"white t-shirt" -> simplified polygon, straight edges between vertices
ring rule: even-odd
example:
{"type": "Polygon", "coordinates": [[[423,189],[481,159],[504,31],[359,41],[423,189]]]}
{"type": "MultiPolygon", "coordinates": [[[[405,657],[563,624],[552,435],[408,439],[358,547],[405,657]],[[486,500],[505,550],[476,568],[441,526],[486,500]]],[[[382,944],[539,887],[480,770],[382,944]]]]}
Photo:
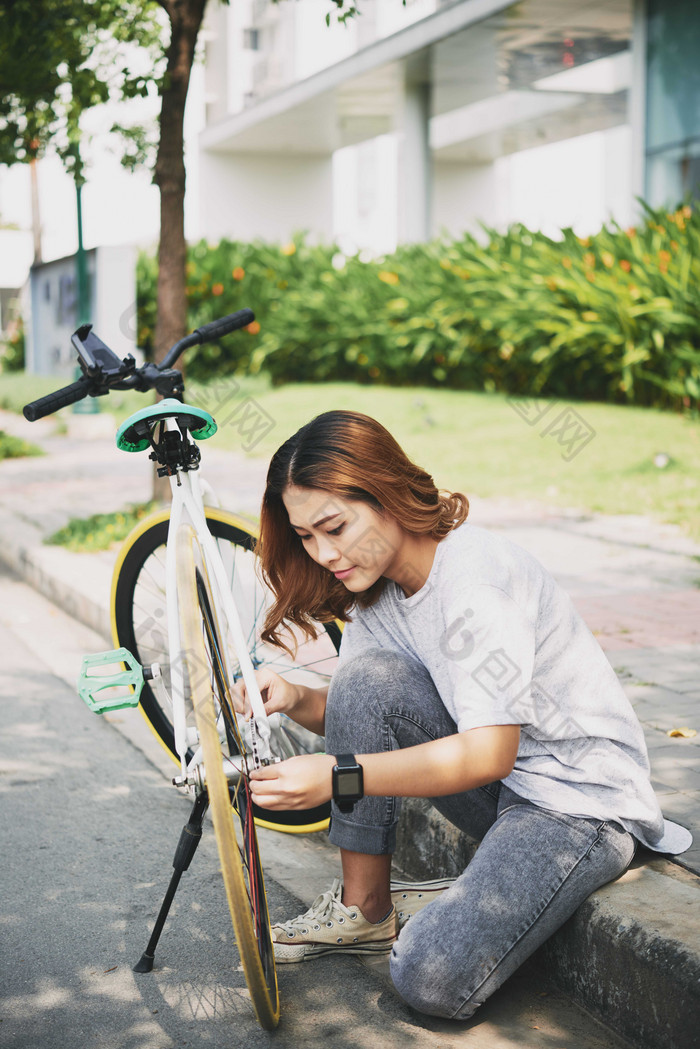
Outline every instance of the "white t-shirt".
{"type": "Polygon", "coordinates": [[[397,584],[389,580],[377,602],[368,609],[353,608],[344,632],[340,652],[341,662],[372,647],[399,650],[420,661],[429,672],[444,704],[460,731],[491,725],[520,724],[520,749],[512,773],[503,781],[519,795],[542,807],[573,815],[617,821],[650,849],[675,854],[685,851],[693,841],[689,831],[664,819],[649,779],[650,768],[643,730],[609,662],[569,597],[533,555],[506,538],[465,521],[438,544],[429,577],[420,591],[407,598],[397,584]]]}

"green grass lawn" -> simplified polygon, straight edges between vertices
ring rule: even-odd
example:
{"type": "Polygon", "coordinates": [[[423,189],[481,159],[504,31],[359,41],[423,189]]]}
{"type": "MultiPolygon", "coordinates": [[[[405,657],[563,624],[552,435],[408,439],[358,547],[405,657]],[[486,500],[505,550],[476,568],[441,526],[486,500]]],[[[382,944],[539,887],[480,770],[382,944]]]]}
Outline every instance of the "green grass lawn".
{"type": "MultiPolygon", "coordinates": [[[[482,497],[529,498],[560,506],[617,514],[641,514],[681,525],[688,534],[700,541],[700,421],[668,412],[595,403],[538,401],[540,409],[547,407],[539,422],[526,422],[505,395],[417,388],[393,388],[347,384],[293,384],[273,389],[261,385],[249,389],[243,382],[239,397],[252,396],[275,424],[250,453],[267,459],[288,436],[319,412],[335,408],[354,409],[376,417],[392,432],[413,459],[432,473],[438,485],[482,497]],[[580,438],[567,445],[566,436],[573,436],[574,426],[557,439],[567,408],[577,412],[580,438]],[[653,465],[656,453],[665,453],[670,461],[664,469],[653,465]]],[[[218,416],[222,425],[213,440],[219,446],[244,452],[246,442],[235,417],[228,423],[224,422],[236,401],[232,398],[218,416]]],[[[199,403],[207,405],[206,391],[201,389],[199,403]]]]}
{"type": "MultiPolygon", "coordinates": [[[[354,409],[373,416],[386,425],[412,458],[431,472],[439,486],[483,497],[531,498],[554,505],[615,514],[640,514],[680,525],[688,535],[700,542],[700,420],[658,410],[593,403],[538,401],[545,414],[528,424],[505,395],[420,388],[395,388],[349,384],[291,384],[272,389],[263,377],[188,385],[187,398],[214,413],[220,427],[212,445],[268,459],[279,445],[314,415],[333,408],[354,409]],[[248,400],[250,410],[262,409],[269,419],[269,430],[253,447],[241,424],[242,406],[248,400]],[[581,435],[592,435],[568,445],[555,434],[568,407],[577,413],[581,435]],[[664,469],[653,465],[656,453],[665,453],[670,461],[664,469]]],[[[55,381],[19,375],[0,376],[0,406],[18,412],[27,400],[54,389],[55,381]]],[[[148,402],[143,395],[116,393],[99,401],[119,422],[148,402]]]]}

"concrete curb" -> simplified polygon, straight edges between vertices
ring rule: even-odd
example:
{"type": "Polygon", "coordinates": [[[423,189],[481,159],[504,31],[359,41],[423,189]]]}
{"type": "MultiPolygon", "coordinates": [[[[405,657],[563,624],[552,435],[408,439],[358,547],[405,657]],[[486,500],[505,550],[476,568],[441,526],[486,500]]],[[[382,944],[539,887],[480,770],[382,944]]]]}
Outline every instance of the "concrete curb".
{"type": "MultiPolygon", "coordinates": [[[[597,891],[535,956],[535,964],[574,1000],[639,1049],[700,1049],[700,879],[673,863],[645,852],[623,877],[597,891]]],[[[55,547],[43,547],[37,527],[0,508],[0,561],[79,622],[96,631],[110,647],[110,625],[105,600],[109,592],[114,555],[80,555],[55,547]]],[[[394,863],[413,879],[458,875],[471,858],[478,844],[464,837],[434,810],[428,801],[412,799],[406,803],[394,863]]]]}
{"type": "Polygon", "coordinates": [[[94,630],[110,643],[111,632],[109,611],[105,607],[104,596],[110,592],[111,569],[109,559],[97,558],[93,555],[74,554],[60,547],[49,547],[41,545],[41,534],[31,523],[18,521],[0,508],[0,562],[79,622],[94,630]],[[102,595],[98,600],[94,594],[102,595]]]}
{"type": "MultiPolygon", "coordinates": [[[[698,1049],[700,1045],[700,878],[647,850],[641,850],[624,876],[596,891],[534,957],[535,965],[570,997],[639,1049],[698,1049]]],[[[478,845],[451,825],[425,799],[408,799],[404,804],[394,861],[413,880],[457,876],[471,860],[478,845]]]]}

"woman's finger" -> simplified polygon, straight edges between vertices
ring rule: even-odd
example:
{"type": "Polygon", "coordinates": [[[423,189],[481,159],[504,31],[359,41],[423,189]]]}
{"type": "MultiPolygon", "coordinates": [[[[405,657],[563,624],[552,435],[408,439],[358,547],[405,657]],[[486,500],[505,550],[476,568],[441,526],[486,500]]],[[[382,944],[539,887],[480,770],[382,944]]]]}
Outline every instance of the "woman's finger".
{"type": "Polygon", "coordinates": [[[276,770],[276,764],[264,766],[252,770],[249,777],[251,781],[255,781],[275,779],[279,778],[278,774],[276,770]]]}

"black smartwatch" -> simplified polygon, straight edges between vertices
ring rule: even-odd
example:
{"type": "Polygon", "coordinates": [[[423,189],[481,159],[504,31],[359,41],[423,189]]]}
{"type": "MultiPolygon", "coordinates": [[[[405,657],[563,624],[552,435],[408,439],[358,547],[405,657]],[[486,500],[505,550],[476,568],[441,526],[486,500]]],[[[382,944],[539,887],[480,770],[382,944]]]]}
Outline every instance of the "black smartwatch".
{"type": "Polygon", "coordinates": [[[342,813],[351,813],[356,802],[364,797],[363,784],[363,769],[352,754],[336,755],[336,763],[332,771],[332,789],[333,799],[342,813]]]}

